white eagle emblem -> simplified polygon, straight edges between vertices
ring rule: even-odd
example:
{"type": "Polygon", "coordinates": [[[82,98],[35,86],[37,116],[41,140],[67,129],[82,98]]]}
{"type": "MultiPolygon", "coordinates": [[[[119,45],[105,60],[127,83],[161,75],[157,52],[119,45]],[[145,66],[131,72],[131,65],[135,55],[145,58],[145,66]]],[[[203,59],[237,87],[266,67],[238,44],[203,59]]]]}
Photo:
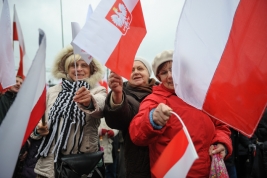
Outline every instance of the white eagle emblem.
{"type": "Polygon", "coordinates": [[[111,15],[111,18],[113,22],[116,26],[120,27],[124,33],[128,30],[131,22],[131,18],[128,14],[127,10],[124,4],[120,3],[119,4],[118,6],[119,10],[115,7],[113,7],[113,11],[117,14],[111,15]]]}

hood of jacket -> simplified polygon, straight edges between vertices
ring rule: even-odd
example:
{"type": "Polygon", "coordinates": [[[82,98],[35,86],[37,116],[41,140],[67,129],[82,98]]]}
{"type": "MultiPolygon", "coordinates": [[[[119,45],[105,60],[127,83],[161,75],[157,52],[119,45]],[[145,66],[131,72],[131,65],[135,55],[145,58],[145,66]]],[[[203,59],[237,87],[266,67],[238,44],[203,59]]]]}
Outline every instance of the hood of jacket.
{"type": "MultiPolygon", "coordinates": [[[[73,52],[73,47],[70,45],[68,45],[60,51],[58,55],[56,57],[53,64],[51,73],[56,79],[60,79],[64,78],[70,81],[73,81],[67,74],[64,69],[65,62],[64,57],[65,56],[72,52],[73,52]]],[[[92,61],[95,63],[95,67],[98,69],[92,74],[91,74],[89,78],[84,79],[91,87],[95,87],[98,83],[104,76],[104,68],[94,57],[92,61]]],[[[76,54],[74,54],[78,56],[80,55],[76,54]]]]}

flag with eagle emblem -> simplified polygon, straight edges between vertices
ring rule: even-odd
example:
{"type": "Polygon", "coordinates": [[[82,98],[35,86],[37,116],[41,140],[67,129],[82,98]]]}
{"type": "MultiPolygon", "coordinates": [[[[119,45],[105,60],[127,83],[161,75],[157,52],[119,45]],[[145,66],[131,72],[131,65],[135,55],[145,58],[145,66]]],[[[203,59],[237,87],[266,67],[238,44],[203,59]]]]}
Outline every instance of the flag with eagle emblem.
{"type": "Polygon", "coordinates": [[[140,0],[110,0],[108,1],[102,0],[94,11],[85,25],[77,35],[73,41],[75,45],[84,50],[98,60],[112,71],[125,78],[129,79],[132,70],[132,66],[134,61],[135,56],[140,44],[146,34],[146,29],[141,5],[140,0]]]}

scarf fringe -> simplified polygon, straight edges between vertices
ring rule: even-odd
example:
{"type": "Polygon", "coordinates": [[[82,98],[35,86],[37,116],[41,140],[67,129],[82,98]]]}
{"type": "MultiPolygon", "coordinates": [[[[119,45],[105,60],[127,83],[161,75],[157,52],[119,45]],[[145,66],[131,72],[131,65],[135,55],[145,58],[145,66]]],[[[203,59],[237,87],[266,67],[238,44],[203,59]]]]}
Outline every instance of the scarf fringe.
{"type": "Polygon", "coordinates": [[[79,152],[83,136],[83,129],[86,123],[85,119],[87,115],[76,105],[78,104],[72,100],[78,88],[84,86],[89,90],[89,84],[84,81],[71,82],[65,79],[62,79],[62,91],[58,95],[57,99],[51,108],[48,118],[49,128],[49,134],[45,137],[43,139],[38,150],[36,157],[39,155],[43,157],[47,157],[49,151],[55,138],[57,133],[58,133],[59,125],[61,118],[64,118],[61,131],[57,139],[52,152],[55,156],[54,158],[54,162],[57,162],[58,156],[61,151],[66,151],[70,136],[71,130],[74,126],[74,133],[72,141],[73,144],[70,153],[71,155],[76,144],[76,136],[80,127],[80,133],[78,141],[78,150],[79,152]]]}

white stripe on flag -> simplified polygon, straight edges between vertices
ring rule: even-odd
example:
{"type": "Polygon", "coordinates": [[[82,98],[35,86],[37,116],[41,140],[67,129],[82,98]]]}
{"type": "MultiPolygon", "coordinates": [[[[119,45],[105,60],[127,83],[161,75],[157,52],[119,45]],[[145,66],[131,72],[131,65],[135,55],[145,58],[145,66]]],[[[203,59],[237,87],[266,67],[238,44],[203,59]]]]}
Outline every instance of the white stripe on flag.
{"type": "MultiPolygon", "coordinates": [[[[23,74],[17,73],[17,75],[23,75],[25,78],[31,65],[31,62],[33,61],[30,61],[26,53],[26,47],[25,49],[24,39],[21,27],[17,13],[15,6],[14,4],[14,12],[13,29],[13,34],[14,32],[14,26],[16,26],[16,32],[15,32],[17,35],[19,43],[19,47],[21,48],[23,54],[24,55],[19,58],[23,60],[22,64],[23,66],[22,65],[23,70],[23,74]]],[[[22,66],[19,66],[18,72],[20,71],[20,67],[22,66]]],[[[14,41],[16,39],[13,39],[13,40],[14,41]]],[[[14,33],[13,36],[14,37],[14,33]]]]}
{"type": "Polygon", "coordinates": [[[210,0],[202,0],[198,1],[192,0],[186,0],[178,25],[176,35],[175,47],[173,65],[173,78],[175,86],[175,91],[177,95],[189,104],[201,110],[208,89],[213,76],[226,44],[230,31],[233,19],[239,0],[231,0],[233,1],[218,0],[214,1],[210,0]]]}
{"type": "MultiPolygon", "coordinates": [[[[102,0],[98,5],[94,12],[90,17],[88,21],[87,21],[82,29],[73,41],[73,43],[80,47],[80,48],[85,50],[87,53],[91,55],[104,65],[109,57],[111,55],[119,41],[122,35],[121,31],[111,23],[105,18],[115,1],[116,0],[104,1],[102,0]],[[100,47],[103,50],[95,50],[100,47]]],[[[138,1],[139,0],[125,0],[123,1],[131,13],[138,1]]]]}
{"type": "MultiPolygon", "coordinates": [[[[79,55],[83,58],[81,59],[84,59],[87,64],[89,65],[92,60],[92,59],[91,55],[88,54],[78,46],[72,42],[71,43],[73,47],[74,54],[81,54],[79,55]]],[[[71,22],[72,32],[72,39],[74,39],[80,31],[81,30],[80,25],[76,22],[71,22]]]]}
{"type": "Polygon", "coordinates": [[[189,143],[187,148],[184,154],[176,164],[168,171],[164,177],[165,178],[173,178],[178,176],[182,178],[182,177],[186,177],[187,174],[189,170],[194,162],[198,157],[195,150],[194,145],[191,143],[189,143]]]}
{"type": "MultiPolygon", "coordinates": [[[[44,34],[42,42],[37,52],[27,76],[20,90],[19,91],[15,100],[8,112],[0,127],[0,164],[0,171],[1,177],[12,177],[13,173],[21,146],[28,123],[29,118],[32,110],[40,97],[45,87],[45,64],[46,38],[44,34]]],[[[43,31],[39,29],[40,33],[43,31]]]]}
{"type": "Polygon", "coordinates": [[[11,31],[10,11],[9,9],[8,0],[4,0],[3,5],[0,21],[0,38],[1,36],[0,45],[0,84],[1,84],[3,89],[4,89],[11,86],[16,84],[15,66],[13,50],[12,46],[11,31]]]}
{"type": "Polygon", "coordinates": [[[170,112],[175,115],[182,125],[182,129],[175,135],[165,148],[151,169],[151,173],[157,178],[161,178],[162,177],[166,178],[170,178],[177,177],[179,174],[179,177],[186,177],[187,174],[195,160],[199,157],[196,151],[190,136],[185,125],[184,124],[181,118],[174,112],[170,112]]]}
{"type": "Polygon", "coordinates": [[[25,47],[24,40],[20,24],[19,20],[15,6],[14,4],[14,22],[16,23],[16,27],[18,38],[19,44],[22,49],[24,56],[26,52],[25,50],[25,47]]]}

